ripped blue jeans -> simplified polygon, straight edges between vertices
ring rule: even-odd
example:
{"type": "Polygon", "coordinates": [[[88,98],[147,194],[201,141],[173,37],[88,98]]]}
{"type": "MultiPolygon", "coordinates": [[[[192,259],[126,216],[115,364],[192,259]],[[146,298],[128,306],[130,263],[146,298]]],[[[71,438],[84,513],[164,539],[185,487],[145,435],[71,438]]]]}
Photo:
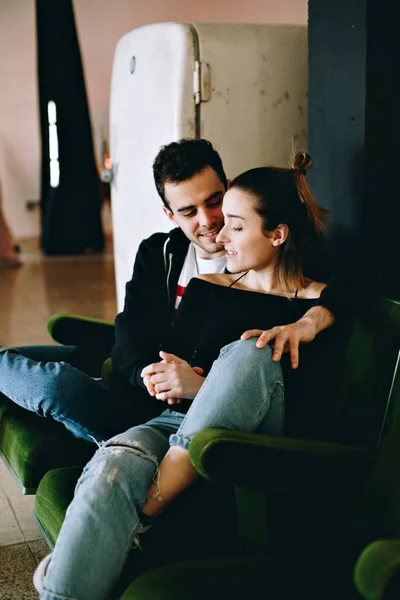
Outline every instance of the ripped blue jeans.
{"type": "Polygon", "coordinates": [[[139,527],[139,515],[147,500],[149,486],[157,473],[157,468],[170,446],[176,443],[187,449],[192,436],[206,427],[217,427],[281,435],[283,427],[284,400],[282,370],[279,364],[273,362],[271,348],[257,349],[254,340],[233,342],[222,350],[186,416],[168,408],[158,417],[143,425],[137,426],[104,442],[84,470],[77,484],[73,501],[69,507],[48,568],[40,598],[47,600],[106,600],[110,595],[119,577],[139,527]]]}

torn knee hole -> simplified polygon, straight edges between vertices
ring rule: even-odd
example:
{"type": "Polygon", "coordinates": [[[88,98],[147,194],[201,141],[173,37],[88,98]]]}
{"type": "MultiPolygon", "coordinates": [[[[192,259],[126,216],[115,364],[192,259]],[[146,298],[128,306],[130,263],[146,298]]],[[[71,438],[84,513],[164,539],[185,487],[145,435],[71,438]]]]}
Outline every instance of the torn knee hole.
{"type": "MultiPolygon", "coordinates": [[[[152,480],[156,487],[156,490],[152,496],[152,498],[162,502],[160,476],[159,465],[157,457],[153,455],[141,447],[136,441],[133,440],[125,443],[106,442],[102,448],[109,448],[113,455],[117,455],[126,452],[130,452],[152,462],[155,467],[155,472],[152,480]]],[[[107,476],[108,482],[112,484],[119,470],[113,469],[107,476]]]]}

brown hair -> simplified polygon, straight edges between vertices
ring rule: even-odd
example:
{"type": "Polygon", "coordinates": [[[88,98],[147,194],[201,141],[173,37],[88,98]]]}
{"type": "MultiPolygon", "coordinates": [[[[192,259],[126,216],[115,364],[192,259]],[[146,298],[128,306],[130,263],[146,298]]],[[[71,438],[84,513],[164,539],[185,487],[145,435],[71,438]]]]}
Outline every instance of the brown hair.
{"type": "Polygon", "coordinates": [[[306,176],[312,165],[312,158],[305,152],[297,152],[292,160],[290,168],[264,167],[249,170],[232,180],[231,188],[237,188],[255,197],[256,201],[255,210],[261,217],[266,234],[272,231],[281,224],[286,224],[289,231],[286,241],[280,246],[276,270],[276,280],[288,296],[293,288],[301,289],[307,286],[307,280],[303,271],[304,258],[311,249],[319,246],[324,226],[328,219],[329,210],[317,204],[307,180],[306,176]]]}
{"type": "Polygon", "coordinates": [[[157,191],[166,207],[171,209],[165,196],[165,184],[170,183],[177,184],[185,181],[202,172],[209,166],[216,172],[225,189],[227,188],[227,179],[223,167],[221,159],[219,155],[210,142],[204,139],[194,139],[184,138],[176,142],[173,142],[161,147],[153,163],[153,174],[157,191]]]}

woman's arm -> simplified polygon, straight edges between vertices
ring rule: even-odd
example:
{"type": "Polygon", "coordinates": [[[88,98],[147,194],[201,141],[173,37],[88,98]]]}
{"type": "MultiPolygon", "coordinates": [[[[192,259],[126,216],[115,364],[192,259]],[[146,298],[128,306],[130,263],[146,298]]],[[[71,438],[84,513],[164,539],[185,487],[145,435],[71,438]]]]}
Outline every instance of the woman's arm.
{"type": "Polygon", "coordinates": [[[274,339],[274,346],[273,361],[279,361],[285,351],[290,353],[291,365],[294,370],[299,366],[299,345],[302,343],[309,343],[313,341],[318,333],[331,326],[335,321],[333,314],[323,306],[314,306],[307,311],[303,317],[296,322],[282,326],[276,326],[271,329],[264,331],[256,329],[244,332],[240,339],[245,340],[254,337],[259,337],[256,344],[258,348],[262,348],[274,339]]]}

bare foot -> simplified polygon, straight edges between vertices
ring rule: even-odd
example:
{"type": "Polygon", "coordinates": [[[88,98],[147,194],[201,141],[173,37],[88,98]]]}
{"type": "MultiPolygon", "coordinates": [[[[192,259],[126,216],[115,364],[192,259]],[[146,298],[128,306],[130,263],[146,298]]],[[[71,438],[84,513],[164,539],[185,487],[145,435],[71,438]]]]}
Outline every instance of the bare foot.
{"type": "Polygon", "coordinates": [[[20,260],[18,256],[13,254],[13,255],[0,256],[0,269],[13,269],[18,268],[22,266],[22,262],[20,260]]]}

